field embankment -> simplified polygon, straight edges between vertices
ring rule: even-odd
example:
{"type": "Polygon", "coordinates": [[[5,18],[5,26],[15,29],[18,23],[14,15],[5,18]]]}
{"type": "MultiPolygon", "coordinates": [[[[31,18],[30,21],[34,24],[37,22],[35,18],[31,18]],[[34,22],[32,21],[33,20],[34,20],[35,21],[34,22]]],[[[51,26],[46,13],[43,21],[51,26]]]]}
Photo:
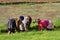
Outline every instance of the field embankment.
{"type": "Polygon", "coordinates": [[[21,16],[19,15],[25,15],[23,16],[30,15],[32,18],[37,19],[35,18],[40,17],[42,19],[56,19],[60,18],[60,3],[41,3],[43,4],[39,3],[23,3],[25,4],[11,5],[13,4],[9,5],[0,5],[0,22],[7,22],[8,18],[17,17],[21,16]]]}

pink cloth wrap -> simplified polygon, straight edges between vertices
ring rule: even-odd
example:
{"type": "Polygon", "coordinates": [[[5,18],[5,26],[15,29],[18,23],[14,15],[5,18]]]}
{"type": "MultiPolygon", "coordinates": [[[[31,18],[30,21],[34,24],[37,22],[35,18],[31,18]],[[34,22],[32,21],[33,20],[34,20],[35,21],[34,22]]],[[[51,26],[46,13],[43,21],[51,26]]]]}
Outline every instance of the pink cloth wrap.
{"type": "Polygon", "coordinates": [[[42,28],[46,29],[49,24],[49,20],[39,20],[38,23],[38,30],[41,30],[42,28]]]}

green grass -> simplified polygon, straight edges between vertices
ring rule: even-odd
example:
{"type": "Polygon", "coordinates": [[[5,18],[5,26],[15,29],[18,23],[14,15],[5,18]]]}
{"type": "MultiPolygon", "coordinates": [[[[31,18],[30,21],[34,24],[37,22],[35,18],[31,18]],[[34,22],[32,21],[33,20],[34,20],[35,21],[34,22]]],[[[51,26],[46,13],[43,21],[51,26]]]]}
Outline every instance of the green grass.
{"type": "Polygon", "coordinates": [[[57,20],[53,20],[54,25],[56,26],[55,30],[50,31],[44,30],[40,31],[36,30],[37,26],[37,23],[31,23],[31,26],[29,27],[33,28],[29,31],[21,32],[20,33],[16,32],[13,34],[13,33],[9,35],[3,31],[2,33],[1,30],[6,30],[6,24],[2,23],[0,23],[0,40],[60,40],[60,28],[58,27],[60,22],[59,21],[60,19],[55,19],[57,20]],[[33,29],[34,28],[36,29],[33,29]]]}
{"type": "Polygon", "coordinates": [[[9,34],[0,34],[0,40],[60,40],[60,31],[36,31],[32,30],[34,31],[24,32],[18,33],[7,35],[9,34]]]}
{"type": "Polygon", "coordinates": [[[59,15],[60,16],[60,9],[59,8],[60,8],[60,3],[46,3],[46,4],[35,4],[33,3],[33,4],[28,4],[26,3],[26,4],[19,4],[19,5],[0,5],[0,9],[2,9],[3,11],[0,11],[0,21],[1,23],[0,23],[0,40],[60,40],[60,29],[59,26],[60,26],[60,17],[57,18],[56,16],[58,16],[59,15]],[[18,32],[15,33],[14,34],[13,33],[9,35],[3,31],[6,30],[6,24],[4,24],[4,23],[7,23],[5,22],[7,18],[8,19],[9,16],[13,17],[12,16],[15,17],[15,15],[16,15],[16,17],[21,15],[25,15],[25,14],[32,15],[34,19],[35,16],[34,15],[36,15],[38,13],[39,16],[40,16],[41,19],[45,19],[45,16],[46,18],[50,18],[48,17],[49,15],[48,13],[50,13],[50,17],[51,17],[51,19],[53,19],[53,23],[56,27],[55,30],[52,31],[46,31],[45,29],[44,31],[38,31],[38,30],[36,30],[37,27],[37,23],[32,23],[31,26],[32,29],[29,31],[28,32],[20,32],[19,34],[18,32]],[[51,17],[51,14],[54,15],[54,12],[56,15],[51,17]],[[15,6],[18,6],[15,8],[15,6]],[[4,20],[1,22],[1,20],[4,20]],[[4,13],[3,15],[2,13],[4,13]],[[2,23],[3,21],[4,23],[2,23]],[[35,29],[33,29],[34,27],[35,29]],[[38,8],[38,7],[40,7],[38,8]],[[5,11],[5,10],[7,10],[5,11]],[[17,14],[19,14],[17,15],[17,14]],[[51,13],[50,12],[51,12],[51,13]],[[56,12],[56,13],[55,12],[56,12]],[[6,14],[5,13],[6,13],[6,14]],[[15,13],[16,13],[16,14],[15,13]],[[15,14],[15,15],[14,15],[15,14]],[[39,14],[40,14],[40,15],[39,14]],[[47,15],[48,15],[48,16],[47,15]],[[55,19],[54,18],[55,18],[55,19]],[[59,19],[58,19],[59,18],[59,19]]]}
{"type": "Polygon", "coordinates": [[[60,18],[56,19],[54,19],[53,21],[53,25],[54,24],[56,28],[60,28],[60,18]]]}
{"type": "MultiPolygon", "coordinates": [[[[44,31],[40,31],[33,29],[35,30],[31,29],[33,30],[22,32],[19,33],[17,32],[13,34],[13,33],[9,35],[7,33],[1,32],[0,33],[0,40],[60,40],[60,29],[56,29],[52,31],[42,30],[44,31]]],[[[2,23],[0,23],[0,28],[1,30],[5,30],[6,29],[6,25],[2,23]]],[[[38,23],[32,23],[31,26],[31,28],[36,28],[37,24],[38,23]]]]}

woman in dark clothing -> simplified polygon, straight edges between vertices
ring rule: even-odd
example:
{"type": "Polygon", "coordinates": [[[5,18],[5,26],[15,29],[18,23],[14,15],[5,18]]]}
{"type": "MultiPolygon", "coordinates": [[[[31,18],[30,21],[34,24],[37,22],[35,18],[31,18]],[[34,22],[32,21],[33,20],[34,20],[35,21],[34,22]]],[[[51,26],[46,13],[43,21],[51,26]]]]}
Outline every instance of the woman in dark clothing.
{"type": "Polygon", "coordinates": [[[15,32],[16,22],[15,24],[15,20],[16,19],[12,18],[8,20],[7,27],[8,33],[9,35],[12,31],[14,33],[15,32]]]}

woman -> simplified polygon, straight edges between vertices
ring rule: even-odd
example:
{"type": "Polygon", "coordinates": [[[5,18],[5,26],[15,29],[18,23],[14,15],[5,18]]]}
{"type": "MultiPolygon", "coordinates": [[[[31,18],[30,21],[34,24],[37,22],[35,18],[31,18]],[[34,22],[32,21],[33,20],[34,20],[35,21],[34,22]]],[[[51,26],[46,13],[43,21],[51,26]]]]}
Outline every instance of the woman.
{"type": "Polygon", "coordinates": [[[37,20],[38,24],[38,30],[47,29],[53,29],[54,27],[52,24],[52,22],[51,24],[49,20],[41,20],[39,19],[37,20]]]}
{"type": "Polygon", "coordinates": [[[22,21],[24,25],[25,30],[29,30],[30,29],[30,25],[32,21],[32,18],[29,16],[24,17],[24,20],[22,21]]]}
{"type": "Polygon", "coordinates": [[[15,20],[16,19],[12,18],[8,20],[7,26],[8,34],[12,33],[10,32],[14,33],[15,31],[16,23],[15,25],[15,20]]]}
{"type": "Polygon", "coordinates": [[[17,18],[15,18],[16,25],[16,29],[19,33],[20,31],[19,26],[22,22],[21,19],[17,18]]]}
{"type": "Polygon", "coordinates": [[[22,21],[24,20],[24,16],[20,16],[19,18],[21,21],[21,23],[19,23],[19,27],[20,31],[25,31],[23,22],[22,21]]]}

